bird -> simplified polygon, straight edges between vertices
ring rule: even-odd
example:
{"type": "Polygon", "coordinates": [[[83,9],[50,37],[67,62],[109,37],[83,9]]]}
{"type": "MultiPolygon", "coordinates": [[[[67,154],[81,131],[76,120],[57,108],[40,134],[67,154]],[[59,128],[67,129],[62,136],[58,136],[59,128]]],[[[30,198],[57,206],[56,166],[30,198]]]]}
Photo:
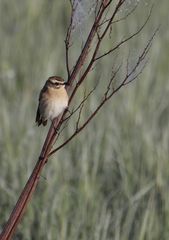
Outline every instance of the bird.
{"type": "Polygon", "coordinates": [[[68,108],[68,95],[64,85],[68,84],[68,83],[64,81],[64,79],[58,76],[52,76],[48,78],[48,79],[40,92],[39,98],[39,102],[36,115],[36,119],[35,121],[39,127],[41,124],[46,127],[47,121],[50,119],[53,123],[53,120],[59,116],[64,110],[68,108]]]}

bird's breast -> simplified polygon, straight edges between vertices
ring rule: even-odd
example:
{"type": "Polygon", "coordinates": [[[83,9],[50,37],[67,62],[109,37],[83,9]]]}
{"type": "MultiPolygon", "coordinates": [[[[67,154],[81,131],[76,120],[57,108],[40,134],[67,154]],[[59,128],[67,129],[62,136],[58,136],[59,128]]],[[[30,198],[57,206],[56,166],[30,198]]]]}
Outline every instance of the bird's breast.
{"type": "Polygon", "coordinates": [[[48,118],[50,118],[52,120],[64,111],[68,104],[68,102],[67,101],[62,99],[63,100],[56,99],[52,99],[54,100],[48,101],[47,111],[48,113],[48,118]]]}
{"type": "Polygon", "coordinates": [[[66,91],[65,88],[59,89],[60,90],[56,89],[48,88],[46,92],[44,92],[40,101],[40,109],[41,115],[42,115],[44,119],[50,119],[52,120],[62,113],[68,105],[68,96],[66,91]]]}
{"type": "Polygon", "coordinates": [[[63,112],[68,105],[68,96],[66,90],[63,88],[58,90],[56,89],[52,91],[49,91],[48,102],[47,106],[48,118],[50,118],[52,120],[56,117],[63,112]]]}

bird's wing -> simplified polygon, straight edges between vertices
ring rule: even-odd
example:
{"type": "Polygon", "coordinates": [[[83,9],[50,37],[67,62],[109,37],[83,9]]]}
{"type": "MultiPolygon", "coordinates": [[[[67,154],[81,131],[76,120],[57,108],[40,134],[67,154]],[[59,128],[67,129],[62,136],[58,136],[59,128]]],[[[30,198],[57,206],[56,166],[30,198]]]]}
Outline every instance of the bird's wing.
{"type": "Polygon", "coordinates": [[[41,91],[39,95],[39,102],[41,99],[43,94],[46,92],[47,88],[46,84],[45,84],[41,91]]]}
{"type": "Polygon", "coordinates": [[[38,123],[38,127],[42,122],[40,111],[40,101],[44,93],[44,91],[45,93],[47,89],[46,85],[46,83],[40,92],[39,97],[39,102],[36,114],[36,117],[35,122],[38,123]]]}
{"type": "Polygon", "coordinates": [[[39,106],[38,106],[36,114],[36,118],[35,123],[36,121],[39,125],[39,121],[41,121],[40,112],[39,106]]]}

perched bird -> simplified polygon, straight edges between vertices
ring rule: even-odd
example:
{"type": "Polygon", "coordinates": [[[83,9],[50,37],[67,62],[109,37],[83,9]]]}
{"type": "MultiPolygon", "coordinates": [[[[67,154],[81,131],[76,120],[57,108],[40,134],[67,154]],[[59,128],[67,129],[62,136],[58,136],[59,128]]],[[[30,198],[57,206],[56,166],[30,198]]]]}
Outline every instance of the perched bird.
{"type": "Polygon", "coordinates": [[[60,77],[56,76],[52,76],[50,77],[49,77],[41,91],[39,97],[39,103],[36,116],[36,121],[35,121],[38,125],[39,127],[42,123],[44,127],[45,125],[46,127],[47,121],[48,119],[52,120],[60,115],[68,106],[68,96],[67,92],[65,88],[66,82],[60,77]]]}

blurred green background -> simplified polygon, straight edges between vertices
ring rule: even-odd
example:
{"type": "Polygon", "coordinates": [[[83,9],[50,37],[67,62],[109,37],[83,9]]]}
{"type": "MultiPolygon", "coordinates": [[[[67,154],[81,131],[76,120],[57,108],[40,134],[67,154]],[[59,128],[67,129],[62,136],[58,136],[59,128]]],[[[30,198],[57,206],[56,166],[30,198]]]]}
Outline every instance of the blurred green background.
{"type": "MultiPolygon", "coordinates": [[[[54,156],[48,163],[44,170],[37,189],[16,234],[14,239],[25,240],[45,239],[52,240],[106,240],[110,239],[121,240],[164,240],[169,239],[169,110],[169,21],[168,15],[169,2],[165,0],[155,1],[151,19],[143,34],[138,37],[133,46],[133,52],[141,48],[156,27],[161,24],[160,29],[154,41],[149,57],[149,61],[142,75],[128,87],[123,88],[81,134],[76,137],[72,142],[54,156]]],[[[39,92],[48,76],[56,74],[66,77],[65,64],[64,40],[69,18],[69,1],[45,0],[15,0],[11,1],[1,0],[0,5],[0,162],[0,230],[7,219],[34,166],[47,132],[48,128],[37,128],[34,123],[38,97],[39,92]]],[[[130,33],[139,26],[144,19],[151,5],[149,1],[143,1],[135,12],[126,23],[117,25],[114,38],[130,33]]],[[[74,33],[75,43],[77,39],[85,40],[85,32],[78,30],[74,33]]],[[[88,102],[88,106],[94,106],[99,96],[95,94],[88,102]]],[[[70,123],[61,138],[68,136],[73,129],[70,123]]],[[[101,66],[105,73],[110,61],[103,62],[101,66]]],[[[77,52],[72,52],[72,59],[76,56],[77,52]]],[[[92,22],[88,18],[88,26],[92,22]]]]}

